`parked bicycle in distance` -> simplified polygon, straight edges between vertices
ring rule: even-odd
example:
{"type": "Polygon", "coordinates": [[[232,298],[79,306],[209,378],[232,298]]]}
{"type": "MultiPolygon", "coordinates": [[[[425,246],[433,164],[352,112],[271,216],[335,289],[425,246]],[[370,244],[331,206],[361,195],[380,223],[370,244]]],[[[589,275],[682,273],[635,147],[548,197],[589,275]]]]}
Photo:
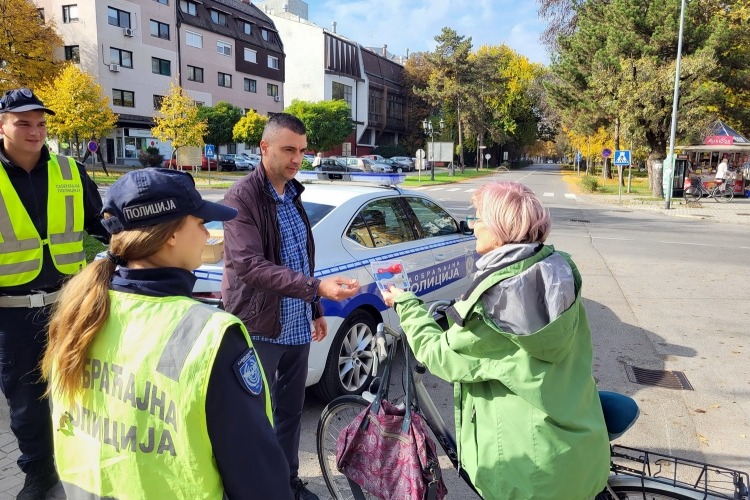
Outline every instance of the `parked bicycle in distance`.
{"type": "MultiPolygon", "coordinates": [[[[604,490],[594,500],[668,500],[717,499],[748,500],[748,473],[650,451],[611,444],[610,475],[604,490]]],[[[332,497],[337,500],[350,499],[357,500],[379,498],[360,490],[353,492],[351,483],[336,467],[336,442],[341,431],[359,414],[368,407],[374,396],[366,392],[364,397],[348,395],[334,399],[323,411],[318,424],[316,445],[323,478],[332,497]]],[[[459,467],[455,437],[440,415],[423,382],[426,366],[416,362],[411,368],[407,365],[404,369],[413,369],[413,410],[420,413],[461,478],[473,489],[471,482],[464,470],[459,467]]],[[[639,410],[637,403],[629,396],[607,391],[599,391],[603,411],[611,441],[618,438],[628,430],[638,418],[639,410]]],[[[393,363],[401,333],[380,322],[375,341],[378,348],[373,350],[384,365],[393,363]],[[386,350],[386,333],[395,340],[386,350]]],[[[450,302],[440,301],[432,304],[429,311],[433,316],[439,317],[450,302]]],[[[379,379],[375,379],[372,385],[377,385],[379,379]]],[[[391,400],[396,405],[396,397],[391,400]]]]}
{"type": "Polygon", "coordinates": [[[709,190],[705,188],[701,180],[697,178],[697,182],[693,182],[690,187],[686,188],[683,195],[684,199],[688,202],[698,201],[703,196],[714,199],[718,202],[727,202],[733,199],[734,195],[732,186],[727,182],[715,186],[709,190]]]}

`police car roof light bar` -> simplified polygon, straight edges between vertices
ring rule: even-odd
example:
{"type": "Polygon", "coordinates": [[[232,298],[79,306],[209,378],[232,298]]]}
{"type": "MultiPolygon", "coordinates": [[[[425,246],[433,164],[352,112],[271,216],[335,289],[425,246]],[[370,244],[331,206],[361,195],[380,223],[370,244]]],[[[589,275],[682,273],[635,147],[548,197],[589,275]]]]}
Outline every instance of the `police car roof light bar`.
{"type": "Polygon", "coordinates": [[[347,181],[374,184],[389,187],[395,187],[406,179],[406,175],[397,173],[382,173],[334,172],[299,171],[296,176],[298,181],[307,183],[322,180],[322,181],[331,182],[347,181]],[[335,174],[341,177],[341,179],[334,180],[329,177],[329,174],[335,174]]]}

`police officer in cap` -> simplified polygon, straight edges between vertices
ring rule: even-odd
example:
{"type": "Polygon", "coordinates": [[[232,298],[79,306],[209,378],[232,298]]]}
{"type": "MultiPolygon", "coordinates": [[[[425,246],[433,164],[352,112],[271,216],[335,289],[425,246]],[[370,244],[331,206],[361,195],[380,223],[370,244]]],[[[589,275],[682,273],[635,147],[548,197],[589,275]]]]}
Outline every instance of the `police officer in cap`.
{"type": "Polygon", "coordinates": [[[195,499],[291,499],[288,464],[273,431],[271,401],[265,376],[245,326],[235,316],[190,298],[197,277],[191,272],[201,264],[201,255],[208,236],[203,222],[231,220],[238,212],[233,208],[202,200],[189,173],[167,169],[151,168],[125,173],[105,195],[102,223],[112,235],[106,259],[95,261],[65,285],[50,324],[49,345],[42,364],[43,375],[48,379],[53,406],[54,435],[57,467],[68,498],[195,499]]]}
{"type": "Polygon", "coordinates": [[[46,332],[51,306],[58,298],[58,290],[69,276],[78,272],[86,264],[83,243],[84,230],[106,242],[109,237],[100,222],[101,199],[96,186],[80,164],[69,158],[51,153],[46,145],[46,114],[54,114],[27,87],[6,92],[0,100],[0,250],[0,386],[9,404],[11,428],[17,439],[21,454],[17,463],[26,475],[25,483],[17,499],[41,499],[58,481],[53,460],[52,429],[49,404],[45,396],[46,384],[40,381],[38,366],[47,338],[46,332]]]}

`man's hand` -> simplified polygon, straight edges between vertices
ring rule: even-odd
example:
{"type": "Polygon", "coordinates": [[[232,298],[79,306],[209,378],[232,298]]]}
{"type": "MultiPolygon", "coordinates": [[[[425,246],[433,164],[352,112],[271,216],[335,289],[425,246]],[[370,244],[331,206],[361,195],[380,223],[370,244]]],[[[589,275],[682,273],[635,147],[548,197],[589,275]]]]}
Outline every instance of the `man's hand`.
{"type": "Polygon", "coordinates": [[[320,282],[317,292],[318,296],[332,300],[339,301],[353,296],[359,291],[360,287],[358,280],[337,276],[333,277],[323,278],[320,282]]]}
{"type": "Polygon", "coordinates": [[[327,323],[324,317],[319,317],[313,321],[313,326],[312,337],[313,341],[319,342],[323,340],[327,335],[328,328],[327,323]]]}

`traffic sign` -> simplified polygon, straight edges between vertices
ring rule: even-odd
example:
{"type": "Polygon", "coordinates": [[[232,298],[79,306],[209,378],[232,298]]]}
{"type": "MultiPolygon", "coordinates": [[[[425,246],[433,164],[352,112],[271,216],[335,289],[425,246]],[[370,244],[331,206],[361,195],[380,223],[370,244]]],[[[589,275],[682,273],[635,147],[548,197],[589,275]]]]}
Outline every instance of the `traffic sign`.
{"type": "Polygon", "coordinates": [[[205,147],[204,151],[204,155],[208,158],[213,158],[215,155],[215,147],[214,145],[206,144],[205,147]]]}
{"type": "Polygon", "coordinates": [[[92,152],[90,153],[95,153],[98,149],[99,148],[99,144],[96,141],[92,140],[88,142],[87,147],[88,151],[92,152]]]}
{"type": "Polygon", "coordinates": [[[420,159],[425,158],[425,153],[424,149],[421,149],[421,148],[416,151],[416,157],[420,159]]]}
{"type": "Polygon", "coordinates": [[[491,158],[491,154],[487,153],[488,154],[484,154],[486,155],[484,156],[486,160],[489,160],[491,158]]]}
{"type": "Polygon", "coordinates": [[[581,153],[579,152],[577,152],[576,155],[576,161],[578,162],[582,161],[583,157],[581,153]]]}
{"type": "Polygon", "coordinates": [[[604,148],[602,152],[602,156],[605,158],[609,158],[612,154],[612,150],[608,148],[604,148]]]}
{"type": "Polygon", "coordinates": [[[631,150],[616,150],[614,158],[614,165],[621,166],[630,165],[631,161],[631,150]]]}

